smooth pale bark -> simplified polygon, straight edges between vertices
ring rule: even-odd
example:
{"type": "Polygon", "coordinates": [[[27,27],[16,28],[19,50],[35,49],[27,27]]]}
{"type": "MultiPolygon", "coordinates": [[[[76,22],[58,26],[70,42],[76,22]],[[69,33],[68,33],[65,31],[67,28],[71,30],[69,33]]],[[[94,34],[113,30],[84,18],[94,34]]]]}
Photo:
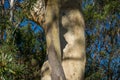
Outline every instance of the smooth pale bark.
{"type": "MultiPolygon", "coordinates": [[[[85,64],[86,60],[85,51],[85,41],[84,28],[85,26],[82,14],[81,15],[81,10],[80,6],[81,2],[80,0],[62,0],[61,13],[61,18],[62,24],[61,22],[63,28],[67,29],[67,32],[64,34],[63,35],[65,39],[65,40],[67,43],[63,50],[63,59],[62,64],[65,74],[67,80],[83,80],[84,78],[85,64]]],[[[60,44],[65,44],[63,43],[62,43],[60,44]]]]}
{"type": "MultiPolygon", "coordinates": [[[[80,3],[81,5],[81,0],[47,0],[46,15],[46,20],[45,25],[43,28],[45,29],[47,45],[48,61],[45,62],[41,70],[41,80],[83,80],[84,78],[85,64],[86,60],[85,51],[85,41],[84,28],[85,26],[82,14],[81,15],[80,3]]],[[[37,20],[40,21],[42,20],[37,20]]],[[[40,15],[39,17],[41,17],[40,15]]],[[[34,13],[34,10],[33,11],[34,13]]]]}
{"type": "Polygon", "coordinates": [[[49,68],[50,70],[50,74],[46,73],[45,74],[43,68],[42,71],[44,75],[42,76],[42,80],[65,80],[65,77],[63,69],[61,63],[61,54],[59,34],[59,0],[48,0],[46,10],[46,21],[45,23],[46,27],[44,27],[46,35],[47,48],[49,68]],[[45,75],[46,74],[48,75],[45,75]]]}
{"type": "Polygon", "coordinates": [[[10,20],[12,23],[13,17],[13,12],[14,0],[11,0],[9,1],[10,5],[10,20]]]}

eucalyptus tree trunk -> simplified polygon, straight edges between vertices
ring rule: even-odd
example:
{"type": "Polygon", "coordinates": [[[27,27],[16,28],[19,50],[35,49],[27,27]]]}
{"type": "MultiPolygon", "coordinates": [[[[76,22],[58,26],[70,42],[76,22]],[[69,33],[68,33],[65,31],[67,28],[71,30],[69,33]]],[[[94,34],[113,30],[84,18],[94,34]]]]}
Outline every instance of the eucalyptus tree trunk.
{"type": "MultiPolygon", "coordinates": [[[[46,61],[43,65],[41,72],[42,76],[41,80],[65,80],[65,77],[61,62],[61,52],[60,45],[59,30],[59,0],[48,0],[47,3],[46,10],[45,21],[46,19],[45,24],[43,27],[45,31],[46,37],[47,47],[48,61],[46,61]],[[49,71],[45,71],[47,70],[47,67],[49,71]]],[[[38,4],[41,8],[42,11],[43,6],[42,8],[39,4],[43,5],[41,4],[43,3],[38,3],[39,2],[45,2],[41,0],[40,0],[38,1],[37,2],[37,4],[33,4],[36,6],[33,6],[32,15],[34,19],[34,20],[38,17],[35,15],[34,14],[35,9],[36,9],[36,12],[38,8],[37,8],[34,8],[39,6],[37,6],[38,4]]],[[[42,20],[39,20],[43,18],[41,17],[45,17],[44,16],[38,13],[39,14],[39,18],[37,19],[39,22],[39,24],[42,24],[42,20]]],[[[39,9],[38,12],[40,12],[39,9]]]]}
{"type": "Polygon", "coordinates": [[[81,11],[81,0],[62,0],[61,11],[61,26],[63,27],[61,31],[62,33],[63,29],[67,29],[67,32],[64,32],[62,35],[63,37],[61,41],[61,45],[65,44],[63,43],[66,41],[67,44],[62,48],[63,52],[63,57],[62,64],[66,78],[68,80],[84,80],[84,75],[86,59],[85,50],[85,39],[84,30],[85,26],[83,17],[81,11]],[[64,42],[64,38],[65,40],[64,42]]]}
{"type": "Polygon", "coordinates": [[[11,0],[9,1],[10,5],[10,20],[12,23],[13,17],[13,12],[14,0],[11,0]]]}
{"type": "MultiPolygon", "coordinates": [[[[46,0],[45,3],[47,3],[46,6],[46,13],[45,15],[41,15],[41,14],[36,16],[35,13],[40,12],[41,8],[36,11],[34,10],[37,8],[35,8],[38,4],[40,7],[40,3],[34,4],[33,9],[31,12],[33,19],[41,24],[42,20],[41,20],[44,16],[45,18],[45,24],[43,27],[45,31],[47,44],[47,48],[48,60],[44,63],[42,68],[41,71],[41,80],[83,80],[84,78],[85,64],[86,60],[85,51],[85,41],[84,28],[85,26],[83,18],[81,11],[80,4],[81,4],[81,0],[46,0]]],[[[41,1],[45,2],[42,0],[38,0],[39,2],[41,1]]]]}
{"type": "MultiPolygon", "coordinates": [[[[49,72],[52,72],[48,75],[51,75],[51,80],[65,80],[65,77],[63,69],[61,63],[61,52],[60,45],[59,30],[59,3],[60,5],[59,0],[48,0],[46,10],[46,26],[45,30],[46,36],[47,46],[48,60],[50,67],[48,68],[52,71],[49,72]]],[[[44,80],[48,80],[44,77],[42,79],[44,80]]]]}

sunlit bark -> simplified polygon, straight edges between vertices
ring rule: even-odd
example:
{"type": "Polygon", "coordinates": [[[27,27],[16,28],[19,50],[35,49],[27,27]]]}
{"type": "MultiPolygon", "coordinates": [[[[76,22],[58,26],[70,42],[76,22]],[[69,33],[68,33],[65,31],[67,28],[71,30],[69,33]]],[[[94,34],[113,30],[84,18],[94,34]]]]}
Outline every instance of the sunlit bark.
{"type": "MultiPolygon", "coordinates": [[[[85,39],[84,30],[85,26],[83,18],[81,11],[81,5],[80,7],[81,1],[79,0],[63,0],[62,2],[61,11],[61,15],[62,27],[64,27],[63,29],[67,29],[67,32],[61,36],[64,36],[66,43],[67,43],[63,49],[63,59],[62,64],[65,74],[67,80],[83,80],[84,78],[85,62],[86,62],[85,51],[85,39]]],[[[64,30],[60,30],[62,31],[64,30]]],[[[61,44],[63,44],[62,42],[61,44]]]]}
{"type": "Polygon", "coordinates": [[[10,20],[12,23],[13,17],[13,12],[14,0],[11,0],[9,1],[10,5],[10,20]]]}
{"type": "MultiPolygon", "coordinates": [[[[85,43],[84,28],[85,26],[80,6],[81,2],[80,0],[47,0],[46,13],[45,17],[46,17],[45,25],[43,28],[45,29],[47,45],[48,61],[45,62],[41,70],[41,74],[42,80],[82,80],[84,79],[85,61],[86,63],[85,50],[85,43]]],[[[40,21],[42,20],[37,20],[40,21]]],[[[35,18],[37,18],[36,16],[35,18]]],[[[34,13],[34,10],[33,11],[34,13]]]]}

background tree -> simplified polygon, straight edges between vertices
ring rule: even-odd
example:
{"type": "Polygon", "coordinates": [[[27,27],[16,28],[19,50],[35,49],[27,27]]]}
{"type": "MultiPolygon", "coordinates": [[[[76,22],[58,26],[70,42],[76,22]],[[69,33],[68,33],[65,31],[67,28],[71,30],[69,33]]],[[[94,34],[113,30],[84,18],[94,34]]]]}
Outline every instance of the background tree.
{"type": "Polygon", "coordinates": [[[120,12],[119,14],[120,10],[119,1],[115,0],[100,1],[98,0],[90,1],[86,0],[83,4],[84,13],[86,22],[86,26],[87,46],[87,58],[86,75],[86,80],[94,80],[98,79],[113,80],[117,80],[120,78],[119,75],[119,67],[120,65],[119,60],[120,62],[119,55],[120,55],[119,52],[120,43],[119,42],[120,39],[119,38],[120,30],[119,25],[120,17],[119,19],[120,12]]]}
{"type": "Polygon", "coordinates": [[[26,79],[26,80],[33,79],[40,79],[40,67],[41,67],[43,62],[44,62],[46,47],[45,39],[44,34],[42,30],[38,25],[33,22],[29,20],[25,19],[26,14],[23,14],[24,10],[23,12],[21,5],[22,6],[23,3],[16,1],[15,1],[12,9],[14,10],[11,12],[15,14],[13,16],[12,14],[12,19],[10,19],[11,17],[11,15],[9,15],[11,10],[9,4],[10,3],[9,1],[5,1],[5,3],[1,4],[0,8],[2,11],[0,14],[1,15],[0,22],[0,28],[1,34],[0,32],[1,37],[0,42],[0,79],[5,80],[14,80],[19,79],[17,80],[26,79]],[[26,25],[27,24],[29,25],[26,25]],[[32,26],[33,25],[35,26],[32,26]],[[32,67],[29,67],[30,66],[32,67]]]}

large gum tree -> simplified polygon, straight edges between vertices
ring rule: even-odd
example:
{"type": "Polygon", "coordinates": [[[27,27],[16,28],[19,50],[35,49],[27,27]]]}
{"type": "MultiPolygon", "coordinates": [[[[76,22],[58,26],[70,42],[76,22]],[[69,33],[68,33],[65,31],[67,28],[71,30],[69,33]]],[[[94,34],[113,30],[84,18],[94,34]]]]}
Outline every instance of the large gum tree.
{"type": "Polygon", "coordinates": [[[85,26],[83,17],[81,9],[81,0],[37,0],[32,6],[31,13],[33,20],[43,26],[44,31],[45,30],[47,46],[47,59],[43,65],[41,71],[41,80],[83,80],[84,78],[85,65],[86,61],[85,48],[85,39],[84,30],[85,26]]]}

